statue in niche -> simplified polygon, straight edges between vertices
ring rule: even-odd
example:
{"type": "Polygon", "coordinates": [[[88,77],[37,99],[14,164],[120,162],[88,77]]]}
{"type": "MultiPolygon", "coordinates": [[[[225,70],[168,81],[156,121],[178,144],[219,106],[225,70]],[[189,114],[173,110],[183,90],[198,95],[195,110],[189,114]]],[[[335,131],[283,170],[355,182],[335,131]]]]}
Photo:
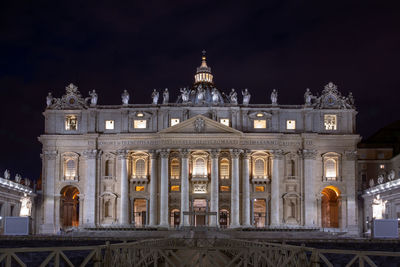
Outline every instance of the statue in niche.
{"type": "Polygon", "coordinates": [[[218,103],[219,101],[219,97],[218,90],[215,88],[213,88],[212,91],[212,102],[214,103],[218,103]]]}
{"type": "Polygon", "coordinates": [[[163,93],[163,104],[168,104],[169,102],[169,93],[168,88],[165,88],[164,92],[163,93]]]}
{"type": "Polygon", "coordinates": [[[235,106],[238,102],[237,94],[234,88],[232,88],[230,94],[229,92],[229,97],[230,103],[235,104],[235,106]]]}
{"type": "Polygon", "coordinates": [[[307,88],[305,93],[304,96],[305,104],[306,106],[310,106],[312,103],[312,99],[314,98],[309,88],[307,88]]]}
{"type": "Polygon", "coordinates": [[[248,105],[250,101],[250,96],[251,98],[250,92],[249,94],[247,87],[244,91],[242,90],[243,101],[243,105],[248,105]]]}
{"type": "Polygon", "coordinates": [[[182,101],[184,103],[188,103],[189,99],[189,97],[190,91],[185,87],[180,89],[182,101]]]}
{"type": "Polygon", "coordinates": [[[20,174],[16,174],[15,177],[15,181],[16,183],[20,183],[22,178],[20,174]]]}
{"type": "Polygon", "coordinates": [[[49,92],[46,98],[46,103],[47,107],[50,107],[53,103],[53,97],[51,92],[49,92]]]}
{"type": "Polygon", "coordinates": [[[276,89],[273,89],[272,93],[271,94],[271,101],[272,105],[277,105],[278,97],[278,93],[276,89]]]}
{"type": "Polygon", "coordinates": [[[129,99],[130,97],[128,92],[126,91],[128,90],[123,90],[125,91],[121,94],[122,102],[123,105],[128,105],[129,103],[129,99]]]}
{"type": "Polygon", "coordinates": [[[97,104],[98,96],[95,90],[91,91],[89,91],[90,99],[90,105],[92,106],[96,106],[97,104]]]}
{"type": "Polygon", "coordinates": [[[154,89],[151,96],[152,98],[152,103],[153,105],[157,105],[158,103],[159,96],[159,92],[155,89],[154,89]]]}
{"type": "Polygon", "coordinates": [[[205,99],[205,90],[201,84],[198,87],[197,99],[198,103],[204,103],[205,99]]]}
{"type": "Polygon", "coordinates": [[[4,172],[4,178],[8,180],[10,179],[10,172],[7,168],[4,172]]]}

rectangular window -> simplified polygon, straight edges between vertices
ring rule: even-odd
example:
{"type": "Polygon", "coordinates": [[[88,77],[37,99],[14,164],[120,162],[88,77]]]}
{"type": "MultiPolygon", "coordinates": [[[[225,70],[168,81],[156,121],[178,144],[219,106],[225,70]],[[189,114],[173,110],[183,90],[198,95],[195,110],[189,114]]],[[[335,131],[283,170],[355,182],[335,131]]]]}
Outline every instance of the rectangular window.
{"type": "Polygon", "coordinates": [[[14,210],[14,205],[11,205],[10,208],[10,216],[13,216],[14,210]]]}
{"type": "Polygon", "coordinates": [[[257,129],[265,129],[266,127],[266,120],[254,120],[254,128],[257,129]]]}
{"type": "Polygon", "coordinates": [[[140,191],[144,191],[144,186],[136,186],[135,189],[135,191],[140,192],[140,191]]]}
{"type": "Polygon", "coordinates": [[[223,192],[229,192],[230,191],[230,187],[228,186],[220,186],[220,191],[223,192]]]}
{"type": "Polygon", "coordinates": [[[385,167],[385,165],[384,164],[380,164],[380,169],[384,169],[385,167]]]}
{"type": "Polygon", "coordinates": [[[134,128],[137,129],[145,129],[147,126],[147,120],[134,120],[134,128]]]}
{"type": "Polygon", "coordinates": [[[286,129],[291,130],[295,130],[296,128],[296,121],[294,120],[287,120],[286,123],[286,129]]]}
{"type": "Polygon", "coordinates": [[[76,131],[77,129],[78,123],[77,116],[75,115],[67,115],[65,121],[65,130],[70,131],[76,131]]]}
{"type": "Polygon", "coordinates": [[[256,192],[264,192],[265,190],[264,186],[256,186],[255,189],[256,192]]]}
{"type": "Polygon", "coordinates": [[[173,185],[175,186],[171,186],[171,192],[179,192],[180,190],[180,186],[178,185],[173,185]]]}
{"type": "Polygon", "coordinates": [[[172,118],[170,121],[170,126],[173,126],[180,123],[180,119],[178,118],[172,118]]]}
{"type": "Polygon", "coordinates": [[[229,119],[223,118],[225,119],[220,119],[220,123],[226,125],[226,126],[230,126],[230,125],[229,121],[230,123],[229,119]]]}
{"type": "Polygon", "coordinates": [[[324,116],[324,122],[325,130],[337,130],[337,115],[327,114],[325,115],[324,116]]]}
{"type": "Polygon", "coordinates": [[[106,120],[105,123],[105,129],[108,130],[113,130],[114,128],[114,120],[106,120]]]}

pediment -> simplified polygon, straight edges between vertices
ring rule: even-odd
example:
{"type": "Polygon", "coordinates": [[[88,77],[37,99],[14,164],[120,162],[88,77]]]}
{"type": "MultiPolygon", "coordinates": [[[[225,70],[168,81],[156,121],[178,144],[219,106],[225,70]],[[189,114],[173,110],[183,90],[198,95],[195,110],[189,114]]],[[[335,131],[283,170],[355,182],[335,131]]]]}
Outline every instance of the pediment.
{"type": "Polygon", "coordinates": [[[168,134],[177,133],[188,134],[192,133],[199,134],[232,134],[241,135],[242,132],[220,123],[201,115],[196,116],[191,118],[178,124],[168,128],[164,129],[159,132],[161,134],[168,134]]]}

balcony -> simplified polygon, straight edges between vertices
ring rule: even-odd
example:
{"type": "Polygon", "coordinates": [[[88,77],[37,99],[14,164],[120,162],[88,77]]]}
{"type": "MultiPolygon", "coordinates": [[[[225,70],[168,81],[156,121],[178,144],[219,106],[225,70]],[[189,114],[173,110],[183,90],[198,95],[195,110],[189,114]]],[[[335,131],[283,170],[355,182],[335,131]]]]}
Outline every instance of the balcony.
{"type": "Polygon", "coordinates": [[[137,184],[141,184],[148,183],[149,179],[147,175],[137,176],[139,175],[132,175],[130,179],[130,181],[137,184]]]}
{"type": "Polygon", "coordinates": [[[266,176],[253,176],[252,179],[252,183],[254,184],[258,184],[269,183],[270,181],[270,177],[266,176]]]}

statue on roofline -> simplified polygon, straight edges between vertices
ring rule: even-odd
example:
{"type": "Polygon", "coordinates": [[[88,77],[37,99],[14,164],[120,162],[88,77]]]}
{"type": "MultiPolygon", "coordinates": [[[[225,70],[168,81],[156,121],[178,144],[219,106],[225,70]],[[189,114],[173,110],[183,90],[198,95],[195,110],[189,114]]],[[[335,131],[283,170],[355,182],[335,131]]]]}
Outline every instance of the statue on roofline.
{"type": "Polygon", "coordinates": [[[49,92],[46,98],[46,103],[47,107],[50,107],[53,103],[53,97],[51,92],[49,92]]]}
{"type": "Polygon", "coordinates": [[[90,106],[96,106],[97,104],[98,96],[95,90],[91,91],[89,91],[90,99],[90,106]]]}
{"type": "Polygon", "coordinates": [[[230,103],[235,104],[236,106],[237,102],[238,104],[237,93],[234,88],[232,88],[230,94],[229,92],[229,97],[230,103]]]}
{"type": "Polygon", "coordinates": [[[212,91],[212,102],[215,104],[219,102],[219,97],[218,90],[215,88],[213,88],[212,91]]]}
{"type": "Polygon", "coordinates": [[[182,101],[183,103],[187,103],[189,101],[189,97],[190,91],[185,87],[180,89],[182,101]]]}
{"type": "Polygon", "coordinates": [[[128,92],[126,91],[128,90],[123,90],[125,91],[121,94],[122,102],[123,105],[128,105],[129,103],[129,99],[130,97],[128,92]]]}
{"type": "Polygon", "coordinates": [[[169,102],[169,93],[168,88],[165,88],[164,92],[163,93],[163,104],[168,104],[169,102]]]}
{"type": "Polygon", "coordinates": [[[8,180],[10,179],[10,172],[7,168],[4,172],[4,178],[8,180]]]}
{"type": "Polygon", "coordinates": [[[158,103],[159,96],[159,92],[155,89],[154,89],[151,96],[152,98],[152,103],[153,105],[157,105],[158,103]]]}
{"type": "Polygon", "coordinates": [[[272,93],[271,94],[271,101],[272,105],[277,105],[278,97],[278,93],[276,89],[273,89],[272,93]]]}
{"type": "Polygon", "coordinates": [[[243,91],[242,89],[243,101],[243,105],[248,105],[250,101],[251,96],[247,88],[243,91]]]}

